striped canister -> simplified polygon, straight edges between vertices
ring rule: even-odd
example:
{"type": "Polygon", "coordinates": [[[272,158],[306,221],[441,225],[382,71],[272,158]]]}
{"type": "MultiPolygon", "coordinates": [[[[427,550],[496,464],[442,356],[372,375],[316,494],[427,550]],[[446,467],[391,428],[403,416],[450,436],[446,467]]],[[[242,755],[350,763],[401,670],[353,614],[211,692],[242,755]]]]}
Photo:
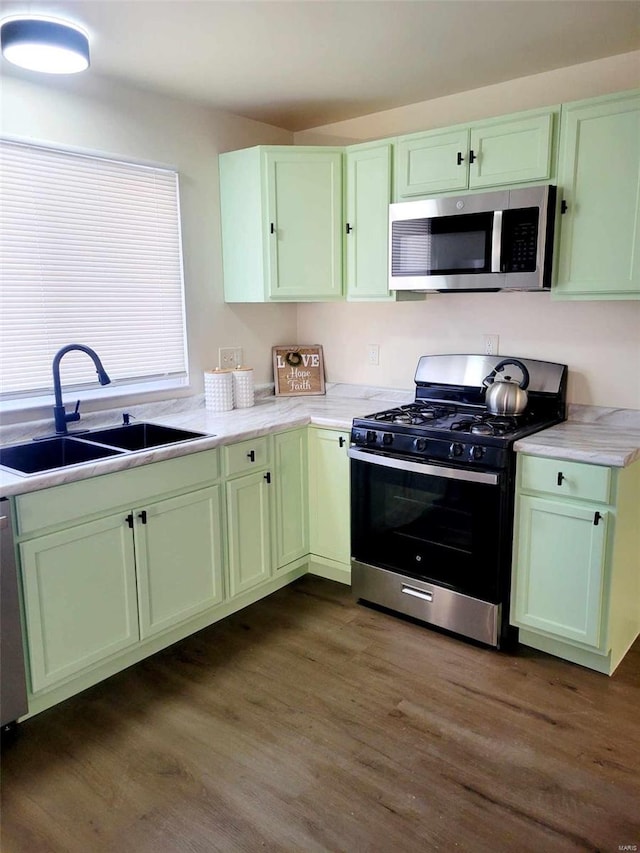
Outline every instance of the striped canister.
{"type": "Polygon", "coordinates": [[[222,412],[232,410],[234,403],[232,370],[223,369],[217,368],[212,370],[204,371],[205,402],[206,409],[217,412],[222,412]]]}
{"type": "Polygon", "coordinates": [[[237,367],[233,372],[233,382],[234,402],[235,408],[246,408],[254,405],[254,372],[252,368],[248,367],[237,367]]]}

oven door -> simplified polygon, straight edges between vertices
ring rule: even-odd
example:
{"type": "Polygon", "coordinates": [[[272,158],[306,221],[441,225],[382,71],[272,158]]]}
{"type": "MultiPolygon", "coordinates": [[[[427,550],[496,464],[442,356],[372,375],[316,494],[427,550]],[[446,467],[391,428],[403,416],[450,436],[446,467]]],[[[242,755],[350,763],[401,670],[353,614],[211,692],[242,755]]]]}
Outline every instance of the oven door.
{"type": "Polygon", "coordinates": [[[510,539],[504,512],[506,474],[502,472],[475,470],[396,457],[353,447],[348,451],[351,458],[352,529],[352,560],[398,573],[410,578],[435,584],[477,599],[498,604],[502,599],[501,568],[505,555],[505,536],[510,539]]]}

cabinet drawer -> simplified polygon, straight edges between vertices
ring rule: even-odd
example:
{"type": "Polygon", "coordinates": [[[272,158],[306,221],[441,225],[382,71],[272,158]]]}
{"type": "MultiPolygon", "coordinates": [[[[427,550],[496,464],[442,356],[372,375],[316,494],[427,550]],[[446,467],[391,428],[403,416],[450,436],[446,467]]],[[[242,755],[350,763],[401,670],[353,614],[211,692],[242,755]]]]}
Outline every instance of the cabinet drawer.
{"type": "Polygon", "coordinates": [[[527,492],[532,491],[605,503],[609,503],[611,486],[611,470],[606,467],[562,460],[528,456],[521,456],[519,460],[520,480],[520,490],[527,492]]]}
{"type": "Polygon", "coordinates": [[[265,436],[223,447],[224,470],[227,476],[245,473],[265,467],[269,464],[268,437],[265,436]]]}

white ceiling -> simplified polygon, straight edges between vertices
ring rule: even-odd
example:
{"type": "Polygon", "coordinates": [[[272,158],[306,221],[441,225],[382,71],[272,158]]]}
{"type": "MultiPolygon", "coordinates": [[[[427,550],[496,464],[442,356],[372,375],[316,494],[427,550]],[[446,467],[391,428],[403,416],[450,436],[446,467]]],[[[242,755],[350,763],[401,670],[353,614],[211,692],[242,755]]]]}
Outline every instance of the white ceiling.
{"type": "Polygon", "coordinates": [[[4,0],[0,4],[2,18],[17,13],[50,14],[80,23],[90,32],[93,74],[109,77],[165,93],[206,102],[212,106],[295,131],[621,53],[640,49],[640,2],[636,0],[64,0],[53,2],[45,0],[4,0]]]}

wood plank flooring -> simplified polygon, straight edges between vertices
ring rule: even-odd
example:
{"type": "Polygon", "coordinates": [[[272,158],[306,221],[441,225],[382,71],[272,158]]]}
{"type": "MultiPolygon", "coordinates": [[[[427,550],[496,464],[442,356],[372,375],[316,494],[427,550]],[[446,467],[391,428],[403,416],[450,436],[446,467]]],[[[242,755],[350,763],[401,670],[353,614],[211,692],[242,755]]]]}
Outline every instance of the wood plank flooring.
{"type": "Polygon", "coordinates": [[[612,679],[528,649],[511,656],[480,648],[353,602],[345,586],[308,576],[276,594],[22,724],[19,740],[4,751],[2,765],[2,853],[194,853],[267,851],[409,853],[416,851],[533,852],[639,850],[640,842],[640,642],[635,645],[612,679]]]}

